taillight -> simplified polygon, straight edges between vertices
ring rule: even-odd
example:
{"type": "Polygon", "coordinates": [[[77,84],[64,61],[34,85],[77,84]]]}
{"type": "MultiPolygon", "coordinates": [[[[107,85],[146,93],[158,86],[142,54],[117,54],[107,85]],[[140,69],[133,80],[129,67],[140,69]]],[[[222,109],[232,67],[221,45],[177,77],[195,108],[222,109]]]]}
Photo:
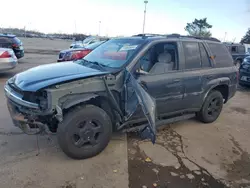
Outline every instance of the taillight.
{"type": "Polygon", "coordinates": [[[16,44],[12,44],[13,49],[14,48],[18,48],[19,46],[16,44]]]}
{"type": "Polygon", "coordinates": [[[65,61],[76,60],[80,59],[84,57],[89,53],[92,51],[88,49],[84,49],[84,50],[73,51],[71,52],[67,52],[65,56],[64,55],[64,59],[65,61]]]}
{"type": "Polygon", "coordinates": [[[0,53],[0,58],[10,58],[11,56],[11,54],[7,51],[3,52],[1,55],[0,53]]]}
{"type": "Polygon", "coordinates": [[[237,71],[237,76],[236,74],[237,80],[238,82],[239,80],[239,76],[240,78],[239,71],[238,69],[237,71]]]}

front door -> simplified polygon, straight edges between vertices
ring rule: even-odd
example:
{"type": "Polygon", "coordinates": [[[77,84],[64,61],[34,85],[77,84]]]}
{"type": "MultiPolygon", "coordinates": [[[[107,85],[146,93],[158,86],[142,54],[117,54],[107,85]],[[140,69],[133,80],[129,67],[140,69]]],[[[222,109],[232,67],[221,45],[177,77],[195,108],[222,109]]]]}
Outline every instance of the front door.
{"type": "Polygon", "coordinates": [[[135,113],[138,108],[138,106],[140,106],[148,122],[148,126],[143,130],[141,131],[144,131],[144,136],[147,138],[151,139],[152,142],[155,143],[156,135],[156,130],[155,119],[156,119],[155,115],[156,115],[155,111],[156,107],[154,98],[151,97],[145,90],[141,85],[133,76],[130,72],[126,70],[125,73],[125,85],[124,83],[125,89],[125,114],[126,112],[125,120],[127,120],[135,113]]]}
{"type": "Polygon", "coordinates": [[[171,72],[167,72],[163,74],[154,74],[142,75],[138,78],[139,82],[143,84],[144,87],[149,94],[151,96],[156,99],[156,104],[157,114],[158,118],[165,115],[176,112],[182,109],[184,107],[182,106],[184,87],[182,77],[182,73],[180,72],[175,71],[171,72]]]}

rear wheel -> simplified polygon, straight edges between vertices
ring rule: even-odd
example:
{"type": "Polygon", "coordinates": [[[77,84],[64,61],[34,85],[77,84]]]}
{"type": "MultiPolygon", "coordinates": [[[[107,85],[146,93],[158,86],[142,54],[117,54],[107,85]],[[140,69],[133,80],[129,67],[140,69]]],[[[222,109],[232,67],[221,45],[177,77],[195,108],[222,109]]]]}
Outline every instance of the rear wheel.
{"type": "Polygon", "coordinates": [[[216,120],[219,116],[221,112],[223,105],[223,98],[222,94],[218,91],[214,90],[210,92],[206,98],[200,111],[200,112],[197,113],[197,118],[203,122],[206,123],[210,123],[216,120]]]}
{"type": "Polygon", "coordinates": [[[75,108],[65,115],[64,120],[59,124],[57,133],[58,139],[59,144],[65,154],[72,158],[79,159],[83,159],[92,157],[100,153],[108,144],[111,138],[112,132],[112,124],[110,118],[104,110],[96,106],[90,105],[84,106],[79,106],[75,108]]]}

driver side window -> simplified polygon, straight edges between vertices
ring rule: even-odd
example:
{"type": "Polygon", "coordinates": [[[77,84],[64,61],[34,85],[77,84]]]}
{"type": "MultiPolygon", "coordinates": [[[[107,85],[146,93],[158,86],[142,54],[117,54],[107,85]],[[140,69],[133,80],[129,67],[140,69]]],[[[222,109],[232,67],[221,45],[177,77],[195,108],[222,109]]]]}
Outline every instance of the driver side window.
{"type": "Polygon", "coordinates": [[[170,42],[166,43],[160,43],[155,45],[148,50],[140,59],[138,63],[139,63],[139,70],[136,72],[139,72],[143,74],[161,74],[175,70],[177,70],[178,62],[177,64],[178,59],[177,54],[177,44],[174,42],[170,42]]]}

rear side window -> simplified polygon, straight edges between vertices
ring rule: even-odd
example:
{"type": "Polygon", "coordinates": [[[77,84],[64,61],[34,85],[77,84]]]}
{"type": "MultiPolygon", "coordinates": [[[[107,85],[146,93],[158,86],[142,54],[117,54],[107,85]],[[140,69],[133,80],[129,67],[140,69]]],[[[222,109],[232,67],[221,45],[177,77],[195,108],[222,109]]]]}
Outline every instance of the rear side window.
{"type": "Polygon", "coordinates": [[[185,69],[194,69],[201,68],[201,62],[199,46],[197,42],[183,42],[183,45],[185,57],[185,69]]]}
{"type": "Polygon", "coordinates": [[[218,43],[207,43],[212,53],[212,54],[214,57],[216,67],[226,67],[233,66],[233,60],[231,55],[228,50],[225,46],[225,45],[218,43]]]}
{"type": "Polygon", "coordinates": [[[236,46],[232,46],[231,49],[232,52],[237,53],[238,51],[238,47],[236,46]]]}
{"type": "Polygon", "coordinates": [[[8,39],[10,38],[4,37],[0,37],[0,43],[3,44],[10,43],[12,42],[8,39]]]}
{"type": "Polygon", "coordinates": [[[207,67],[211,67],[211,64],[210,59],[206,50],[203,44],[201,43],[199,43],[200,50],[201,58],[202,67],[206,68],[207,67]]]}
{"type": "Polygon", "coordinates": [[[238,53],[240,53],[244,54],[246,51],[244,46],[239,46],[238,49],[238,53]]]}

